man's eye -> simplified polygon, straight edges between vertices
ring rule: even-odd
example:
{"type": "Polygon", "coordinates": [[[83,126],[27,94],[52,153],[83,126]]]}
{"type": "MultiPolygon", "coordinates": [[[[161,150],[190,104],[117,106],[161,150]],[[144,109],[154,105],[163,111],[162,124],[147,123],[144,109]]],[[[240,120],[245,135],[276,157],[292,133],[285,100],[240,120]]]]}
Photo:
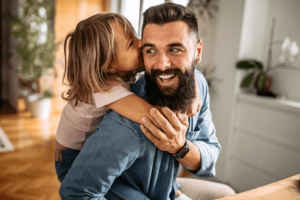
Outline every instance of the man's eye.
{"type": "Polygon", "coordinates": [[[146,53],[150,53],[151,54],[155,52],[154,50],[147,50],[146,53]]]}
{"type": "Polygon", "coordinates": [[[182,50],[176,49],[170,49],[171,52],[178,52],[182,50]]]}

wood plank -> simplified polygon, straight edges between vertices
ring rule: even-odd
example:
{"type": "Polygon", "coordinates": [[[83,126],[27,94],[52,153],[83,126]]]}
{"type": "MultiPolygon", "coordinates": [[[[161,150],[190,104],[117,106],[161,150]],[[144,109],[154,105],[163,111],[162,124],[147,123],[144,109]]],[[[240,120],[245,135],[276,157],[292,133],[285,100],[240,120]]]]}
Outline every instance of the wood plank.
{"type": "Polygon", "coordinates": [[[234,195],[226,197],[220,198],[217,200],[288,200],[286,199],[300,200],[300,175],[298,174],[286,179],[276,182],[248,191],[234,195]]]}

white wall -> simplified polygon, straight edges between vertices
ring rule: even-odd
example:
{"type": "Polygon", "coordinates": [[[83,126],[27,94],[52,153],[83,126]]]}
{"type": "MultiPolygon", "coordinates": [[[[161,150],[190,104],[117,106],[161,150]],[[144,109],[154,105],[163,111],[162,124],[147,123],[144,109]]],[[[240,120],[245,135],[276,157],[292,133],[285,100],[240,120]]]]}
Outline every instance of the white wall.
{"type": "MultiPolygon", "coordinates": [[[[300,5],[300,0],[284,0],[286,1],[278,0],[272,0],[270,6],[270,11],[268,17],[269,24],[274,16],[276,19],[276,23],[274,35],[274,40],[282,40],[286,37],[288,37],[292,40],[297,42],[298,46],[300,46],[300,11],[299,13],[300,5]]],[[[299,87],[300,83],[300,59],[293,65],[298,67],[298,71],[283,69],[277,70],[270,74],[273,79],[273,84],[271,89],[278,93],[285,95],[290,100],[300,101],[300,91],[299,87]]],[[[281,45],[273,45],[273,54],[272,61],[273,65],[279,63],[278,58],[281,52],[281,45]]],[[[298,58],[300,58],[300,54],[298,54],[298,58]]]]}
{"type": "MultiPolygon", "coordinates": [[[[198,38],[203,40],[202,41],[203,45],[203,49],[201,63],[200,63],[195,67],[200,70],[200,66],[204,67],[209,67],[209,68],[213,67],[213,63],[214,51],[216,39],[216,33],[218,18],[218,12],[214,12],[213,18],[210,18],[206,12],[200,16],[199,13],[199,9],[195,7],[190,8],[195,14],[197,18],[198,22],[198,38]]],[[[218,5],[218,3],[215,4],[218,5]]]]}
{"type": "MultiPolygon", "coordinates": [[[[241,1],[237,0],[220,0],[219,6],[220,8],[218,19],[214,57],[214,64],[218,66],[216,73],[216,77],[223,79],[222,83],[217,84],[217,95],[211,102],[211,109],[219,140],[222,146],[222,150],[217,165],[217,178],[227,182],[228,171],[227,167],[231,160],[229,154],[230,148],[234,139],[234,124],[236,117],[236,94],[241,91],[239,86],[247,71],[235,69],[235,64],[238,60],[246,58],[253,58],[261,61],[265,66],[267,61],[269,37],[270,33],[272,17],[276,16],[276,26],[274,38],[283,40],[288,35],[292,40],[296,40],[299,46],[300,40],[300,22],[299,24],[300,15],[299,11],[300,5],[300,1],[296,0],[281,1],[279,0],[245,0],[241,1]]],[[[284,93],[289,99],[300,100],[300,91],[298,87],[300,84],[300,72],[288,70],[278,70],[271,74],[273,78],[273,84],[272,89],[284,93]]],[[[274,56],[273,57],[273,64],[277,64],[281,46],[277,45],[278,49],[274,51],[275,45],[273,47],[274,56]]],[[[300,60],[295,65],[300,67],[300,60]]]]}
{"type": "Polygon", "coordinates": [[[219,4],[219,11],[217,28],[214,58],[214,63],[218,68],[216,72],[216,77],[223,79],[223,82],[217,85],[217,95],[211,103],[211,109],[213,121],[216,127],[217,135],[222,148],[217,165],[217,172],[216,177],[222,180],[225,180],[225,170],[228,148],[228,140],[231,126],[231,116],[233,108],[235,81],[236,71],[234,66],[239,54],[241,33],[244,11],[244,0],[229,0],[231,1],[221,0],[219,4]]]}

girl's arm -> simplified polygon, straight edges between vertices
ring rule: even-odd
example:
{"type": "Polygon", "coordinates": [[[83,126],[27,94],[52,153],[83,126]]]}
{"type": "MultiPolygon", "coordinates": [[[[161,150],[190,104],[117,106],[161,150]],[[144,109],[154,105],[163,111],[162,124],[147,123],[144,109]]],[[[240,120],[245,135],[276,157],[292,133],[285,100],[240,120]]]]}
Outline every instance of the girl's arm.
{"type": "MultiPolygon", "coordinates": [[[[148,117],[151,121],[157,125],[155,120],[150,114],[150,109],[154,108],[154,106],[150,104],[142,98],[138,96],[133,94],[120,99],[119,100],[107,105],[107,107],[111,108],[112,109],[124,117],[129,119],[140,124],[141,122],[141,118],[144,117],[148,117]]],[[[195,78],[195,83],[196,97],[189,111],[186,113],[188,117],[193,116],[198,112],[200,108],[199,91],[197,81],[195,78]]]]}
{"type": "Polygon", "coordinates": [[[150,104],[142,98],[136,95],[132,94],[118,100],[106,106],[112,109],[124,117],[129,119],[140,124],[141,124],[141,118],[143,117],[147,117],[154,123],[155,121],[151,115],[150,114],[150,109],[154,108],[154,106],[150,104]]]}

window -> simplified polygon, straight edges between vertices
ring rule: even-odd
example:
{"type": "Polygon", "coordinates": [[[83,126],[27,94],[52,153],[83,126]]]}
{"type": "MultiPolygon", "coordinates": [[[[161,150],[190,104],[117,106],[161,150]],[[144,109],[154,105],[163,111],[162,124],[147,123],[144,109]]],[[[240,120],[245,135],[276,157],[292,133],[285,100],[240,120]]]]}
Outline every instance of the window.
{"type": "Polygon", "coordinates": [[[171,2],[185,6],[188,4],[189,0],[111,0],[111,12],[117,12],[121,14],[127,18],[132,24],[136,32],[138,37],[141,38],[142,14],[142,13],[150,7],[158,5],[167,2],[171,2]]]}

